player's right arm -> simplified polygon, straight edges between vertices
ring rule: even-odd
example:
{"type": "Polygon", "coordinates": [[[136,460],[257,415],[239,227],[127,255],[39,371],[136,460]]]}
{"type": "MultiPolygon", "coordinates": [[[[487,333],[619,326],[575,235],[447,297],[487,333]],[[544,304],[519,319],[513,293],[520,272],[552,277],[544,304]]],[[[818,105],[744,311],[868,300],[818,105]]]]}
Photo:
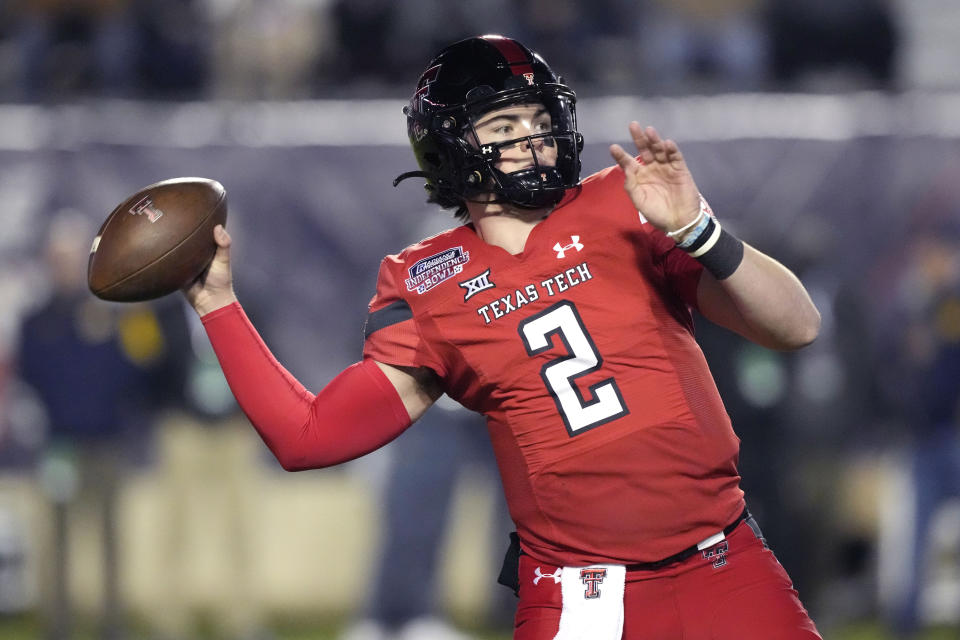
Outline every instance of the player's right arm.
{"type": "Polygon", "coordinates": [[[443,393],[438,379],[435,373],[427,367],[399,367],[374,361],[397,391],[412,422],[418,420],[443,393]]]}
{"type": "Polygon", "coordinates": [[[214,233],[218,248],[210,268],[183,293],[201,317],[226,378],[239,404],[264,441],[285,469],[294,470],[331,466],[369,453],[392,440],[423,414],[441,393],[437,377],[427,368],[401,368],[375,362],[368,358],[347,368],[315,395],[309,392],[277,361],[242,310],[233,291],[229,256],[230,236],[219,225],[214,233]]]}

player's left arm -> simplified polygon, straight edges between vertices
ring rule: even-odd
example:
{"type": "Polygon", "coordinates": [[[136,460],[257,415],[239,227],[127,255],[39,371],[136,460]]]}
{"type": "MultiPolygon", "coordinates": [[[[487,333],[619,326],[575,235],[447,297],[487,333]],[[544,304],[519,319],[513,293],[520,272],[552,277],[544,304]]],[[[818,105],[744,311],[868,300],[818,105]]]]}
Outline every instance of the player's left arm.
{"type": "Polygon", "coordinates": [[[693,178],[675,141],[661,138],[655,129],[632,122],[629,129],[637,150],[636,158],[617,144],[610,147],[611,154],[625,173],[624,187],[636,207],[649,222],[679,243],[698,234],[704,237],[687,251],[706,267],[697,288],[697,303],[700,311],[706,318],[768,348],[783,350],[797,349],[812,342],[819,332],[820,315],[800,280],[779,262],[722,231],[715,220],[701,216],[701,197],[693,178]]]}
{"type": "Polygon", "coordinates": [[[794,350],[810,344],[817,336],[820,326],[820,314],[800,280],[787,268],[772,258],[744,243],[743,259],[730,277],[719,280],[705,270],[700,279],[697,290],[697,304],[702,315],[713,322],[727,328],[764,347],[780,350],[794,350]]]}

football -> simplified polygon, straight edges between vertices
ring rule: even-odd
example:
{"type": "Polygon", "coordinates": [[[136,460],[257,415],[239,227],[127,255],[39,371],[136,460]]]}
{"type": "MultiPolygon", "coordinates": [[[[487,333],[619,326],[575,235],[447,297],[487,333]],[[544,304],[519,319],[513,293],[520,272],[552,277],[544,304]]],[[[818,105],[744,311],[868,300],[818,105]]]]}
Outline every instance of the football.
{"type": "Polygon", "coordinates": [[[226,191],[218,181],[197,177],[182,177],[161,181],[143,188],[127,198],[109,214],[93,241],[88,262],[88,284],[91,291],[101,299],[120,302],[133,302],[159,298],[182,288],[199,276],[211,261],[216,250],[212,229],[218,224],[224,224],[227,216],[226,191]]]}

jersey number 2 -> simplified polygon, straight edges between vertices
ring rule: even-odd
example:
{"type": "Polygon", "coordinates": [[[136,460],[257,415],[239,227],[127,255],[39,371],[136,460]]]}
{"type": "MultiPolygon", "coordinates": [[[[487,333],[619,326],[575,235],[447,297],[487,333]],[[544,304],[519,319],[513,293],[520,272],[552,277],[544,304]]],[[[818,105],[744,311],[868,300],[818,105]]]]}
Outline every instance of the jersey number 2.
{"type": "Polygon", "coordinates": [[[603,362],[573,303],[569,301],[562,301],[541,312],[522,321],[517,328],[529,355],[534,356],[554,348],[553,335],[557,336],[565,347],[567,354],[551,360],[542,366],[540,374],[555,402],[569,434],[573,436],[621,417],[629,413],[616,382],[612,377],[591,385],[588,390],[593,397],[585,398],[575,380],[599,369],[603,362]]]}

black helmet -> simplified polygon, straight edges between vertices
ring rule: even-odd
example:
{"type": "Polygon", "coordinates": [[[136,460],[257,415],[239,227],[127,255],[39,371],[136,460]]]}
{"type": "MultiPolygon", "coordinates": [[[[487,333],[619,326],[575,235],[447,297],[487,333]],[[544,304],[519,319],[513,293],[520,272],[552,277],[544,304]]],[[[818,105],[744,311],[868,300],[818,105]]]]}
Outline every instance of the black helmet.
{"type": "Polygon", "coordinates": [[[542,57],[514,40],[496,35],[486,35],[460,41],[442,50],[431,62],[419,81],[415,92],[404,112],[407,117],[408,135],[421,171],[404,173],[394,181],[394,186],[407,177],[425,177],[429,200],[447,208],[458,207],[458,216],[465,215],[465,202],[484,194],[493,194],[495,202],[508,202],[520,207],[533,209],[553,206],[561,200],[566,190],[579,184],[580,159],[584,139],[576,129],[575,95],[550,68],[542,57]],[[551,116],[552,131],[479,147],[473,125],[482,113],[520,103],[542,103],[551,116]],[[507,174],[494,168],[502,149],[525,141],[529,144],[534,166],[507,174]],[[557,147],[557,161],[554,167],[541,166],[533,149],[533,138],[542,138],[542,145],[557,147]]]}

